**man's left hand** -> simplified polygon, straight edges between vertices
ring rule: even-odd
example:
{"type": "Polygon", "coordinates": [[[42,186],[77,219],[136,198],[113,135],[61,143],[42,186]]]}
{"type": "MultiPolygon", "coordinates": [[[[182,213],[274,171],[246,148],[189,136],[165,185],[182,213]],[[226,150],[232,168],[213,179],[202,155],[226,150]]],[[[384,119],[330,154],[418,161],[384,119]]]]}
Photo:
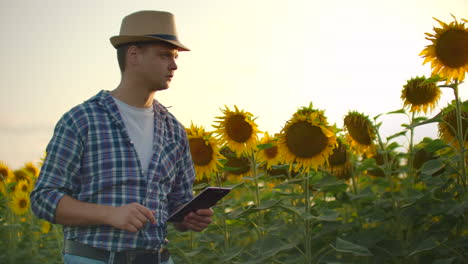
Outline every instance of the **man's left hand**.
{"type": "Polygon", "coordinates": [[[200,232],[207,228],[209,224],[211,224],[212,221],[213,211],[210,207],[209,209],[200,209],[194,212],[190,212],[190,213],[186,215],[182,223],[179,224],[183,225],[186,229],[194,231],[199,232],[200,232]]]}

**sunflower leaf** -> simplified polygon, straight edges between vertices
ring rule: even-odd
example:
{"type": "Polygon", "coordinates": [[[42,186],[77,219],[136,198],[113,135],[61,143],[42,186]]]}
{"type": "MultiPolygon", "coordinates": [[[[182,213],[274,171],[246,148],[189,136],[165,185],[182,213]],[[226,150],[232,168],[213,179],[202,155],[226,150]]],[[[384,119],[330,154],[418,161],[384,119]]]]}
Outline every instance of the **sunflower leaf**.
{"type": "Polygon", "coordinates": [[[261,150],[267,149],[275,147],[275,145],[271,143],[267,143],[265,144],[261,144],[257,145],[258,149],[261,150]]]}
{"type": "Polygon", "coordinates": [[[296,208],[296,207],[284,205],[279,205],[280,208],[284,209],[284,210],[292,213],[298,215],[296,216],[301,216],[302,214],[303,213],[296,208]]]}
{"type": "Polygon", "coordinates": [[[443,162],[438,159],[434,159],[436,160],[430,160],[424,163],[421,169],[422,174],[431,175],[437,172],[446,166],[442,163],[443,162]]]}
{"type": "Polygon", "coordinates": [[[431,140],[430,143],[429,141],[425,147],[426,150],[431,153],[435,152],[441,149],[443,149],[447,147],[447,145],[443,140],[439,139],[434,139],[436,140],[431,140]]]}
{"type": "Polygon", "coordinates": [[[374,255],[369,251],[369,249],[363,246],[338,238],[336,240],[335,246],[331,245],[336,251],[340,252],[351,253],[357,256],[370,256],[374,255]]]}
{"type": "Polygon", "coordinates": [[[386,113],[387,115],[394,114],[406,114],[405,108],[404,110],[403,108],[398,110],[397,110],[386,113]]]}
{"type": "Polygon", "coordinates": [[[390,140],[401,136],[405,136],[407,131],[403,131],[392,135],[388,137],[387,136],[387,141],[391,141],[390,140]]]}
{"type": "Polygon", "coordinates": [[[421,252],[433,249],[438,246],[438,244],[436,240],[434,238],[430,237],[429,238],[423,241],[417,245],[416,246],[412,252],[408,255],[411,256],[417,254],[421,252]]]}
{"type": "Polygon", "coordinates": [[[421,122],[412,124],[408,126],[408,129],[415,128],[415,127],[427,124],[432,123],[440,122],[441,120],[441,115],[440,113],[438,114],[432,118],[426,120],[421,122]]]}
{"type": "Polygon", "coordinates": [[[421,83],[421,85],[430,84],[428,83],[433,83],[438,82],[446,80],[445,79],[436,74],[436,75],[433,76],[425,80],[421,83]]]}

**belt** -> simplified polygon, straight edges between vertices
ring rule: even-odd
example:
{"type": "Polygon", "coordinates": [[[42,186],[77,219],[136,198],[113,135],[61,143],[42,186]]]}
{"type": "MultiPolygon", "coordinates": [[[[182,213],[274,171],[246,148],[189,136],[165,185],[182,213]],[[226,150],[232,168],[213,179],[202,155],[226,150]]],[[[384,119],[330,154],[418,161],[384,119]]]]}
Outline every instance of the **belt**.
{"type": "MultiPolygon", "coordinates": [[[[161,248],[160,250],[137,250],[139,249],[115,252],[114,260],[114,264],[157,264],[168,261],[170,257],[169,251],[165,248],[161,248]]],[[[70,240],[65,240],[64,243],[64,250],[63,250],[65,254],[75,255],[102,261],[107,262],[110,256],[111,252],[107,250],[95,248],[87,245],[83,244],[70,240]]]]}

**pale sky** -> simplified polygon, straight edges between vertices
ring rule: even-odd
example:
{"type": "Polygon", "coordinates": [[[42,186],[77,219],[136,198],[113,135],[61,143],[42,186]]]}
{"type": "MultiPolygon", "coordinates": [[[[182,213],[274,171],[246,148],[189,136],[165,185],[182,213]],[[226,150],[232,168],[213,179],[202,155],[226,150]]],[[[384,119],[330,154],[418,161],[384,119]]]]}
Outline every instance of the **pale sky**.
{"type": "MultiPolygon", "coordinates": [[[[468,20],[468,0],[329,0],[325,1],[305,0],[276,1],[272,0],[206,0],[202,1],[186,0],[157,1],[89,0],[72,1],[58,0],[2,0],[0,4],[1,47],[3,58],[0,68],[0,159],[15,169],[30,161],[38,161],[44,152],[56,122],[66,111],[102,90],[112,90],[117,86],[120,78],[115,52],[109,41],[110,37],[118,34],[122,17],[130,13],[141,10],[162,10],[172,12],[175,16],[181,42],[193,51],[180,53],[177,70],[170,89],[156,94],[156,99],[166,106],[171,106],[170,111],[187,127],[192,122],[211,130],[216,117],[221,115],[220,108],[237,106],[257,117],[259,129],[273,134],[279,131],[297,108],[313,103],[316,108],[324,110],[329,122],[342,128],[344,117],[351,109],[372,116],[402,108],[401,88],[411,76],[430,75],[430,64],[422,65],[423,60],[418,54],[430,43],[423,34],[439,24],[431,18],[436,17],[446,22],[452,22],[451,14],[468,20]]],[[[402,116],[383,117],[382,135],[387,136],[401,130],[401,123],[408,121],[402,116]]],[[[425,136],[437,137],[436,127],[432,125],[416,128],[416,142],[425,136]]],[[[445,88],[438,107],[430,116],[434,115],[454,97],[452,91],[445,88]]],[[[468,98],[467,84],[461,84],[460,95],[463,100],[468,98]]]]}

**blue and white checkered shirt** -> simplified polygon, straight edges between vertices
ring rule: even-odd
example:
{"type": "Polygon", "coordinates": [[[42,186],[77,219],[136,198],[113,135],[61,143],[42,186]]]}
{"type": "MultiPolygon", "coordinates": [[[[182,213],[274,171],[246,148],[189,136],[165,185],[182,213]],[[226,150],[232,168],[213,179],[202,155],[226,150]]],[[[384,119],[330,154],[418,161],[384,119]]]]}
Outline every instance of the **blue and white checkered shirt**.
{"type": "Polygon", "coordinates": [[[167,218],[178,206],[189,201],[193,197],[192,186],[195,175],[186,133],[183,126],[160,104],[155,100],[153,104],[154,112],[154,125],[153,156],[147,172],[143,171],[135,149],[124,124],[114,100],[107,91],[101,91],[95,96],[67,112],[57,124],[52,138],[47,148],[47,155],[35,188],[31,194],[31,203],[33,211],[37,216],[51,222],[55,222],[55,212],[60,199],[65,194],[84,202],[114,206],[119,206],[134,202],[139,203],[155,212],[156,224],[148,223],[145,228],[136,233],[132,233],[104,225],[79,227],[64,226],[63,230],[65,239],[71,239],[95,247],[113,251],[138,248],[145,249],[157,249],[165,244],[167,218]]]}

